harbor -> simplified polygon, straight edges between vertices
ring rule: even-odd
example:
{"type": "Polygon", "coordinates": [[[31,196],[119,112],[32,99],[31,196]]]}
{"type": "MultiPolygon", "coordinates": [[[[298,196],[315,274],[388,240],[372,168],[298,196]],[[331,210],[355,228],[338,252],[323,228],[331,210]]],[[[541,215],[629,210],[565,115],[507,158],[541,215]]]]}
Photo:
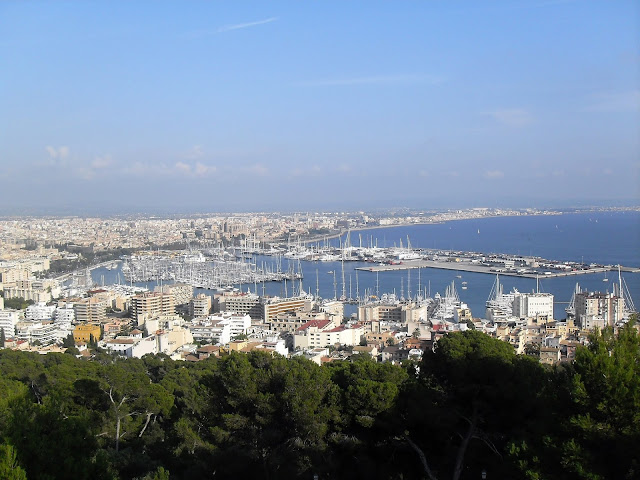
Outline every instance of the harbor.
{"type": "MultiPolygon", "coordinates": [[[[474,263],[449,261],[439,261],[419,259],[386,264],[379,264],[372,266],[357,267],[356,270],[374,272],[382,272],[404,270],[427,268],[489,274],[494,275],[498,273],[501,275],[536,279],[537,277],[552,278],[617,271],[618,266],[597,266],[580,269],[566,269],[550,271],[541,270],[527,271],[512,270],[474,263]]],[[[620,266],[620,271],[631,273],[640,273],[640,268],[626,267],[620,266]]]]}

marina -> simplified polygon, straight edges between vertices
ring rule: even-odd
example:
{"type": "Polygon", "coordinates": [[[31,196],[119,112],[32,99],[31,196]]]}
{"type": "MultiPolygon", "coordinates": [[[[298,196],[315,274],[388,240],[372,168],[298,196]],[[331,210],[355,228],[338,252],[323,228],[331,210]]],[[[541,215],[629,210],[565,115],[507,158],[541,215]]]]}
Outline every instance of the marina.
{"type": "MultiPolygon", "coordinates": [[[[359,267],[356,270],[375,272],[380,272],[427,268],[489,274],[494,275],[499,272],[502,275],[536,279],[538,277],[550,278],[599,273],[613,271],[617,270],[618,266],[597,266],[580,269],[566,269],[551,271],[527,271],[509,270],[475,263],[425,260],[406,260],[401,263],[387,264],[359,267]]],[[[620,266],[622,271],[632,273],[640,273],[640,268],[624,267],[620,266]]]]}

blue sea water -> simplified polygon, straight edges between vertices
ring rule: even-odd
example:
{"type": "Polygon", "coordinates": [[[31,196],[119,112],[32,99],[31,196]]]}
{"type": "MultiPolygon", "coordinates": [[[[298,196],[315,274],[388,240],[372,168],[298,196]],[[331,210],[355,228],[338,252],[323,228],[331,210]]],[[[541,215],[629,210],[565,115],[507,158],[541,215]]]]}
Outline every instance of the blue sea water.
{"type": "MultiPolygon", "coordinates": [[[[406,246],[408,236],[412,247],[482,252],[487,253],[507,253],[537,256],[551,260],[563,261],[567,260],[601,264],[640,267],[640,212],[594,212],[545,216],[502,217],[455,221],[445,223],[374,229],[351,233],[351,243],[358,246],[362,238],[362,245],[376,244],[381,247],[402,244],[406,246]]],[[[346,296],[356,296],[356,289],[362,296],[366,290],[373,295],[394,292],[398,295],[415,295],[419,289],[432,295],[438,292],[442,294],[451,281],[455,282],[461,299],[469,305],[474,316],[484,318],[486,301],[495,280],[493,275],[432,269],[417,270],[382,272],[355,271],[357,267],[371,265],[361,262],[344,262],[346,296]],[[468,290],[461,290],[461,281],[467,281],[468,290]]],[[[602,282],[606,274],[593,274],[544,279],[540,280],[540,290],[554,294],[556,318],[565,318],[564,310],[570,299],[576,283],[591,291],[611,291],[618,278],[617,273],[609,272],[609,282],[602,282]]],[[[313,262],[301,261],[300,265],[304,274],[303,287],[305,291],[318,292],[323,298],[333,298],[336,291],[340,297],[343,291],[341,262],[313,262]]],[[[505,276],[500,278],[506,291],[514,287],[521,291],[534,291],[537,280],[505,276]]],[[[279,296],[291,293],[291,286],[272,282],[262,285],[244,285],[240,287],[279,296]]],[[[636,307],[640,307],[640,273],[622,273],[636,307]]],[[[96,269],[92,274],[95,281],[100,282],[103,275],[106,283],[115,282],[118,270],[96,269]]],[[[272,257],[257,257],[257,263],[274,261],[272,257]]],[[[155,282],[146,282],[139,285],[154,288],[155,282]]],[[[346,307],[347,314],[355,311],[355,307],[346,307]]],[[[285,271],[288,265],[286,259],[282,266],[285,271]]],[[[213,291],[199,290],[212,295],[213,291]]]]}

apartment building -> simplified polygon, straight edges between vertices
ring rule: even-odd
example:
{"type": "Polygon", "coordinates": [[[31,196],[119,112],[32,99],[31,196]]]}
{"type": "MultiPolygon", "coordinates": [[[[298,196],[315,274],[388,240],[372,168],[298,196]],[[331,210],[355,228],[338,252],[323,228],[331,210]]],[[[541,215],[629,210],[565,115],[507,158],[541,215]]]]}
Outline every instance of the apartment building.
{"type": "Polygon", "coordinates": [[[137,320],[142,316],[146,314],[151,316],[159,314],[170,315],[175,313],[175,295],[168,293],[152,292],[145,293],[133,296],[131,300],[131,317],[137,320]]]}

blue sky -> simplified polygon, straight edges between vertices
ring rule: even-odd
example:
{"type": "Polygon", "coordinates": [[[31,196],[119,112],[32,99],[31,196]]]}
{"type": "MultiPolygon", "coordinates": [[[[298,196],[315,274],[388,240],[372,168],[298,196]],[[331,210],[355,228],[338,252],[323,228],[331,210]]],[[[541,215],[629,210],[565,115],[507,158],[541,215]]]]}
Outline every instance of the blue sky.
{"type": "Polygon", "coordinates": [[[5,211],[48,209],[52,212],[138,210],[194,211],[348,209],[391,207],[557,206],[638,203],[640,179],[640,60],[638,3],[631,1],[518,0],[477,2],[434,1],[412,2],[141,2],[2,2],[0,8],[0,204],[5,211]]]}

